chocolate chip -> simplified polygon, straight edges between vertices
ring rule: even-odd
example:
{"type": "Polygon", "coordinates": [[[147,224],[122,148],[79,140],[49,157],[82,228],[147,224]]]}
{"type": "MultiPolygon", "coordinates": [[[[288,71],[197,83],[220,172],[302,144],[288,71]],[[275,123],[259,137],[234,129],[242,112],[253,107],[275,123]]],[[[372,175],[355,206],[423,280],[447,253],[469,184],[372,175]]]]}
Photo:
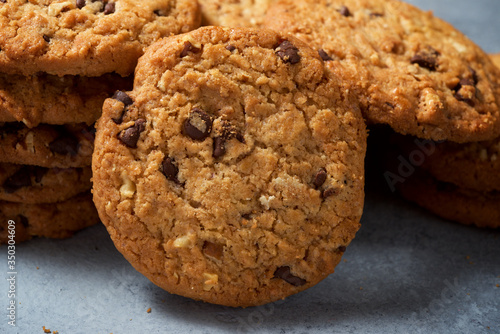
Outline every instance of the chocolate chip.
{"type": "Polygon", "coordinates": [[[440,54],[440,53],[431,47],[426,48],[419,51],[411,58],[410,62],[413,64],[417,64],[421,67],[425,68],[429,70],[434,71],[437,69],[437,59],[440,54]]]}
{"type": "Polygon", "coordinates": [[[298,48],[294,46],[290,41],[285,40],[276,48],[275,53],[286,63],[297,64],[300,60],[300,56],[298,53],[298,48]]]}
{"type": "Polygon", "coordinates": [[[115,3],[113,2],[108,2],[104,7],[104,14],[106,15],[111,14],[115,12],[115,3]]]}
{"type": "Polygon", "coordinates": [[[319,56],[324,60],[322,61],[328,61],[333,60],[323,49],[319,49],[318,52],[319,56]]]}
{"type": "Polygon", "coordinates": [[[182,58],[188,55],[189,52],[196,53],[200,52],[202,48],[198,48],[192,45],[193,44],[188,41],[185,41],[184,43],[184,47],[179,56],[182,58]]]}
{"type": "Polygon", "coordinates": [[[1,3],[6,3],[8,1],[6,0],[0,0],[1,3]]]}
{"type": "Polygon", "coordinates": [[[175,162],[172,158],[168,157],[165,157],[162,162],[161,172],[162,172],[167,179],[176,182],[178,182],[177,176],[179,171],[178,167],[176,166],[175,162]]]}
{"type": "Polygon", "coordinates": [[[342,253],[346,251],[346,247],[345,246],[341,246],[337,249],[341,252],[342,252],[342,253]]]}
{"type": "Polygon", "coordinates": [[[28,217],[26,217],[22,215],[18,215],[19,220],[22,225],[26,228],[30,227],[29,226],[29,222],[27,218],[28,217]]]}
{"type": "Polygon", "coordinates": [[[133,104],[133,100],[124,92],[120,91],[116,91],[112,97],[112,99],[118,100],[124,104],[124,106],[119,117],[117,118],[112,118],[112,121],[116,124],[121,124],[126,111],[126,109],[128,106],[133,104]]]}
{"type": "Polygon", "coordinates": [[[50,42],[50,37],[49,36],[44,34],[43,37],[43,38],[47,43],[50,42]]]}
{"type": "Polygon", "coordinates": [[[474,107],[474,103],[473,99],[475,95],[476,91],[475,82],[473,78],[463,78],[455,88],[455,93],[454,95],[457,100],[465,102],[474,107]]]}
{"type": "Polygon", "coordinates": [[[86,5],[86,1],[84,0],[76,0],[76,4],[77,8],[81,9],[82,8],[86,5]]]}
{"type": "Polygon", "coordinates": [[[203,140],[208,137],[211,131],[213,122],[212,117],[200,109],[195,107],[191,112],[186,120],[185,120],[183,128],[186,135],[195,140],[203,140]]]}
{"type": "Polygon", "coordinates": [[[32,174],[29,166],[23,166],[12,175],[4,181],[3,187],[6,193],[12,193],[22,188],[31,186],[32,184],[31,178],[32,174]]]}
{"type": "Polygon", "coordinates": [[[325,169],[323,168],[321,168],[316,174],[314,178],[313,183],[314,187],[317,189],[323,185],[327,178],[327,174],[325,169]]]}
{"type": "Polygon", "coordinates": [[[60,154],[64,155],[69,154],[73,156],[77,155],[79,148],[79,142],[78,138],[73,135],[73,134],[62,128],[60,131],[62,133],[55,140],[49,143],[49,149],[54,153],[60,154]]]}
{"type": "Polygon", "coordinates": [[[274,273],[274,278],[279,278],[284,280],[288,283],[295,286],[301,286],[305,284],[306,280],[303,279],[298,277],[291,274],[290,267],[288,266],[284,266],[282,267],[278,267],[274,273]]]}
{"type": "Polygon", "coordinates": [[[343,6],[337,11],[341,14],[341,15],[347,17],[352,16],[348,8],[349,7],[343,6]]]}
{"type": "Polygon", "coordinates": [[[331,187],[326,189],[322,192],[322,198],[326,198],[337,194],[338,193],[338,189],[331,187]]]}
{"type": "Polygon", "coordinates": [[[223,254],[223,246],[222,244],[218,244],[207,241],[205,241],[203,245],[203,251],[206,255],[220,260],[222,258],[223,254]]]}
{"type": "Polygon", "coordinates": [[[112,99],[118,100],[119,101],[123,103],[125,107],[130,105],[133,104],[133,100],[131,99],[129,95],[122,91],[116,91],[112,97],[112,99]]]}
{"type": "Polygon", "coordinates": [[[228,45],[224,48],[227,48],[225,49],[231,52],[235,50],[236,48],[235,46],[230,44],[231,45],[228,45]]]}
{"type": "Polygon", "coordinates": [[[225,138],[219,136],[214,138],[213,147],[213,157],[216,158],[223,156],[226,152],[225,145],[225,138]]]}
{"type": "Polygon", "coordinates": [[[128,128],[123,130],[118,134],[118,138],[122,143],[131,148],[136,148],[140,135],[141,132],[145,130],[145,125],[146,121],[143,119],[139,119],[135,121],[134,125],[133,125],[128,128]]]}

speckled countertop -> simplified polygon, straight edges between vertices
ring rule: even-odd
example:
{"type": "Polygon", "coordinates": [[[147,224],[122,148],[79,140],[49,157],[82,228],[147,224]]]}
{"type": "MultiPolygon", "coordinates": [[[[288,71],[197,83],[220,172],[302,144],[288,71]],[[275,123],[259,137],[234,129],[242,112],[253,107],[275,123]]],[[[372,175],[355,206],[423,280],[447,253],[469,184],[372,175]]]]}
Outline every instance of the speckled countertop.
{"type": "MultiPolygon", "coordinates": [[[[500,272],[500,230],[481,230],[444,221],[391,194],[385,185],[375,182],[368,186],[365,211],[360,231],[347,250],[335,273],[313,288],[280,302],[248,309],[235,309],[207,304],[168,294],[155,286],[133,269],[115,249],[103,226],[94,226],[67,240],[58,241],[39,239],[18,245],[16,251],[17,328],[8,325],[7,247],[0,247],[0,270],[5,279],[0,280],[0,333],[43,333],[42,325],[61,334],[72,333],[232,333],[239,332],[274,333],[500,333],[500,272]]],[[[500,52],[500,0],[410,0],[418,7],[435,11],[436,15],[455,25],[488,52],[500,52]]]]}

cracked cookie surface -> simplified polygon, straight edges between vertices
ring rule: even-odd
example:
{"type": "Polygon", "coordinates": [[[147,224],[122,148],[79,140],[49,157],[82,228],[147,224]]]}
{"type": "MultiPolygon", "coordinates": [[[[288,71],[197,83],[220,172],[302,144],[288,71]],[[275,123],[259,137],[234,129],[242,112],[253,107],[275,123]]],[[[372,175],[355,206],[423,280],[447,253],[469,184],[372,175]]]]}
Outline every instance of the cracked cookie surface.
{"type": "Polygon", "coordinates": [[[98,122],[93,162],[94,202],[116,246],[134,267],[156,284],[170,292],[213,303],[232,306],[258,305],[284,298],[314,285],[331,274],[359,227],[364,195],[364,158],[366,147],[366,130],[358,107],[340,78],[326,71],[324,62],[316,52],[295,38],[266,30],[236,29],[205,27],[183,35],[174,36],[154,44],[139,61],[133,91],[120,93],[105,101],[103,115],[98,122]]]}
{"type": "Polygon", "coordinates": [[[303,1],[279,0],[269,9],[264,26],[280,31],[291,33],[307,42],[318,51],[331,70],[339,73],[353,84],[353,88],[360,97],[364,116],[369,122],[387,124],[399,133],[408,134],[427,139],[466,142],[492,139],[500,134],[500,82],[499,71],[484,52],[464,35],[447,23],[406,3],[392,0],[337,0],[303,1]]]}
{"type": "Polygon", "coordinates": [[[186,0],[148,0],[144,1],[128,0],[9,0],[0,2],[0,67],[4,73],[16,73],[26,75],[44,72],[56,75],[74,75],[99,76],[105,73],[115,72],[126,77],[132,73],[138,58],[142,55],[144,48],[163,37],[189,31],[199,26],[201,19],[197,2],[186,0]]]}

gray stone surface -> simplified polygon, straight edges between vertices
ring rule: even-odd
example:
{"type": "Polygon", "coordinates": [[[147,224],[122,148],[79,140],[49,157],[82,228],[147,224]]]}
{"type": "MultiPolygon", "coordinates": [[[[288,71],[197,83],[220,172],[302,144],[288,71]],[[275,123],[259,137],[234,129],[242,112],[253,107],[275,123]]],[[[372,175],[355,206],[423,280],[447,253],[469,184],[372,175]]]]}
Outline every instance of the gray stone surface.
{"type": "MultiPolygon", "coordinates": [[[[62,333],[232,333],[236,332],[277,333],[500,333],[500,277],[500,231],[475,229],[442,220],[392,195],[385,185],[374,181],[368,187],[365,212],[362,221],[363,225],[334,274],[313,288],[285,300],[264,306],[245,309],[234,309],[207,304],[168,294],[155,286],[130,266],[116,250],[102,226],[92,227],[67,240],[60,241],[39,239],[18,245],[16,249],[16,327],[8,326],[7,246],[0,246],[0,271],[5,279],[0,280],[0,333],[43,333],[42,326],[62,333]]],[[[467,34],[488,52],[500,52],[500,0],[414,0],[410,2],[422,8],[432,10],[467,34]]]]}

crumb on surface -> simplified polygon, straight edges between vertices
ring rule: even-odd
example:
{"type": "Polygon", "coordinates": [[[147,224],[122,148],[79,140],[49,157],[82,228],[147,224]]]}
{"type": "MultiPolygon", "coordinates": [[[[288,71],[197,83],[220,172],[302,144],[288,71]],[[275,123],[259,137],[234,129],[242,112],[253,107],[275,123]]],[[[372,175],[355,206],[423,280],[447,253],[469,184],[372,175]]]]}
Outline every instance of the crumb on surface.
{"type": "MultiPolygon", "coordinates": [[[[151,308],[148,308],[147,311],[147,313],[151,313],[151,308]]],[[[497,284],[497,286],[498,286],[498,285],[497,284]]]]}

